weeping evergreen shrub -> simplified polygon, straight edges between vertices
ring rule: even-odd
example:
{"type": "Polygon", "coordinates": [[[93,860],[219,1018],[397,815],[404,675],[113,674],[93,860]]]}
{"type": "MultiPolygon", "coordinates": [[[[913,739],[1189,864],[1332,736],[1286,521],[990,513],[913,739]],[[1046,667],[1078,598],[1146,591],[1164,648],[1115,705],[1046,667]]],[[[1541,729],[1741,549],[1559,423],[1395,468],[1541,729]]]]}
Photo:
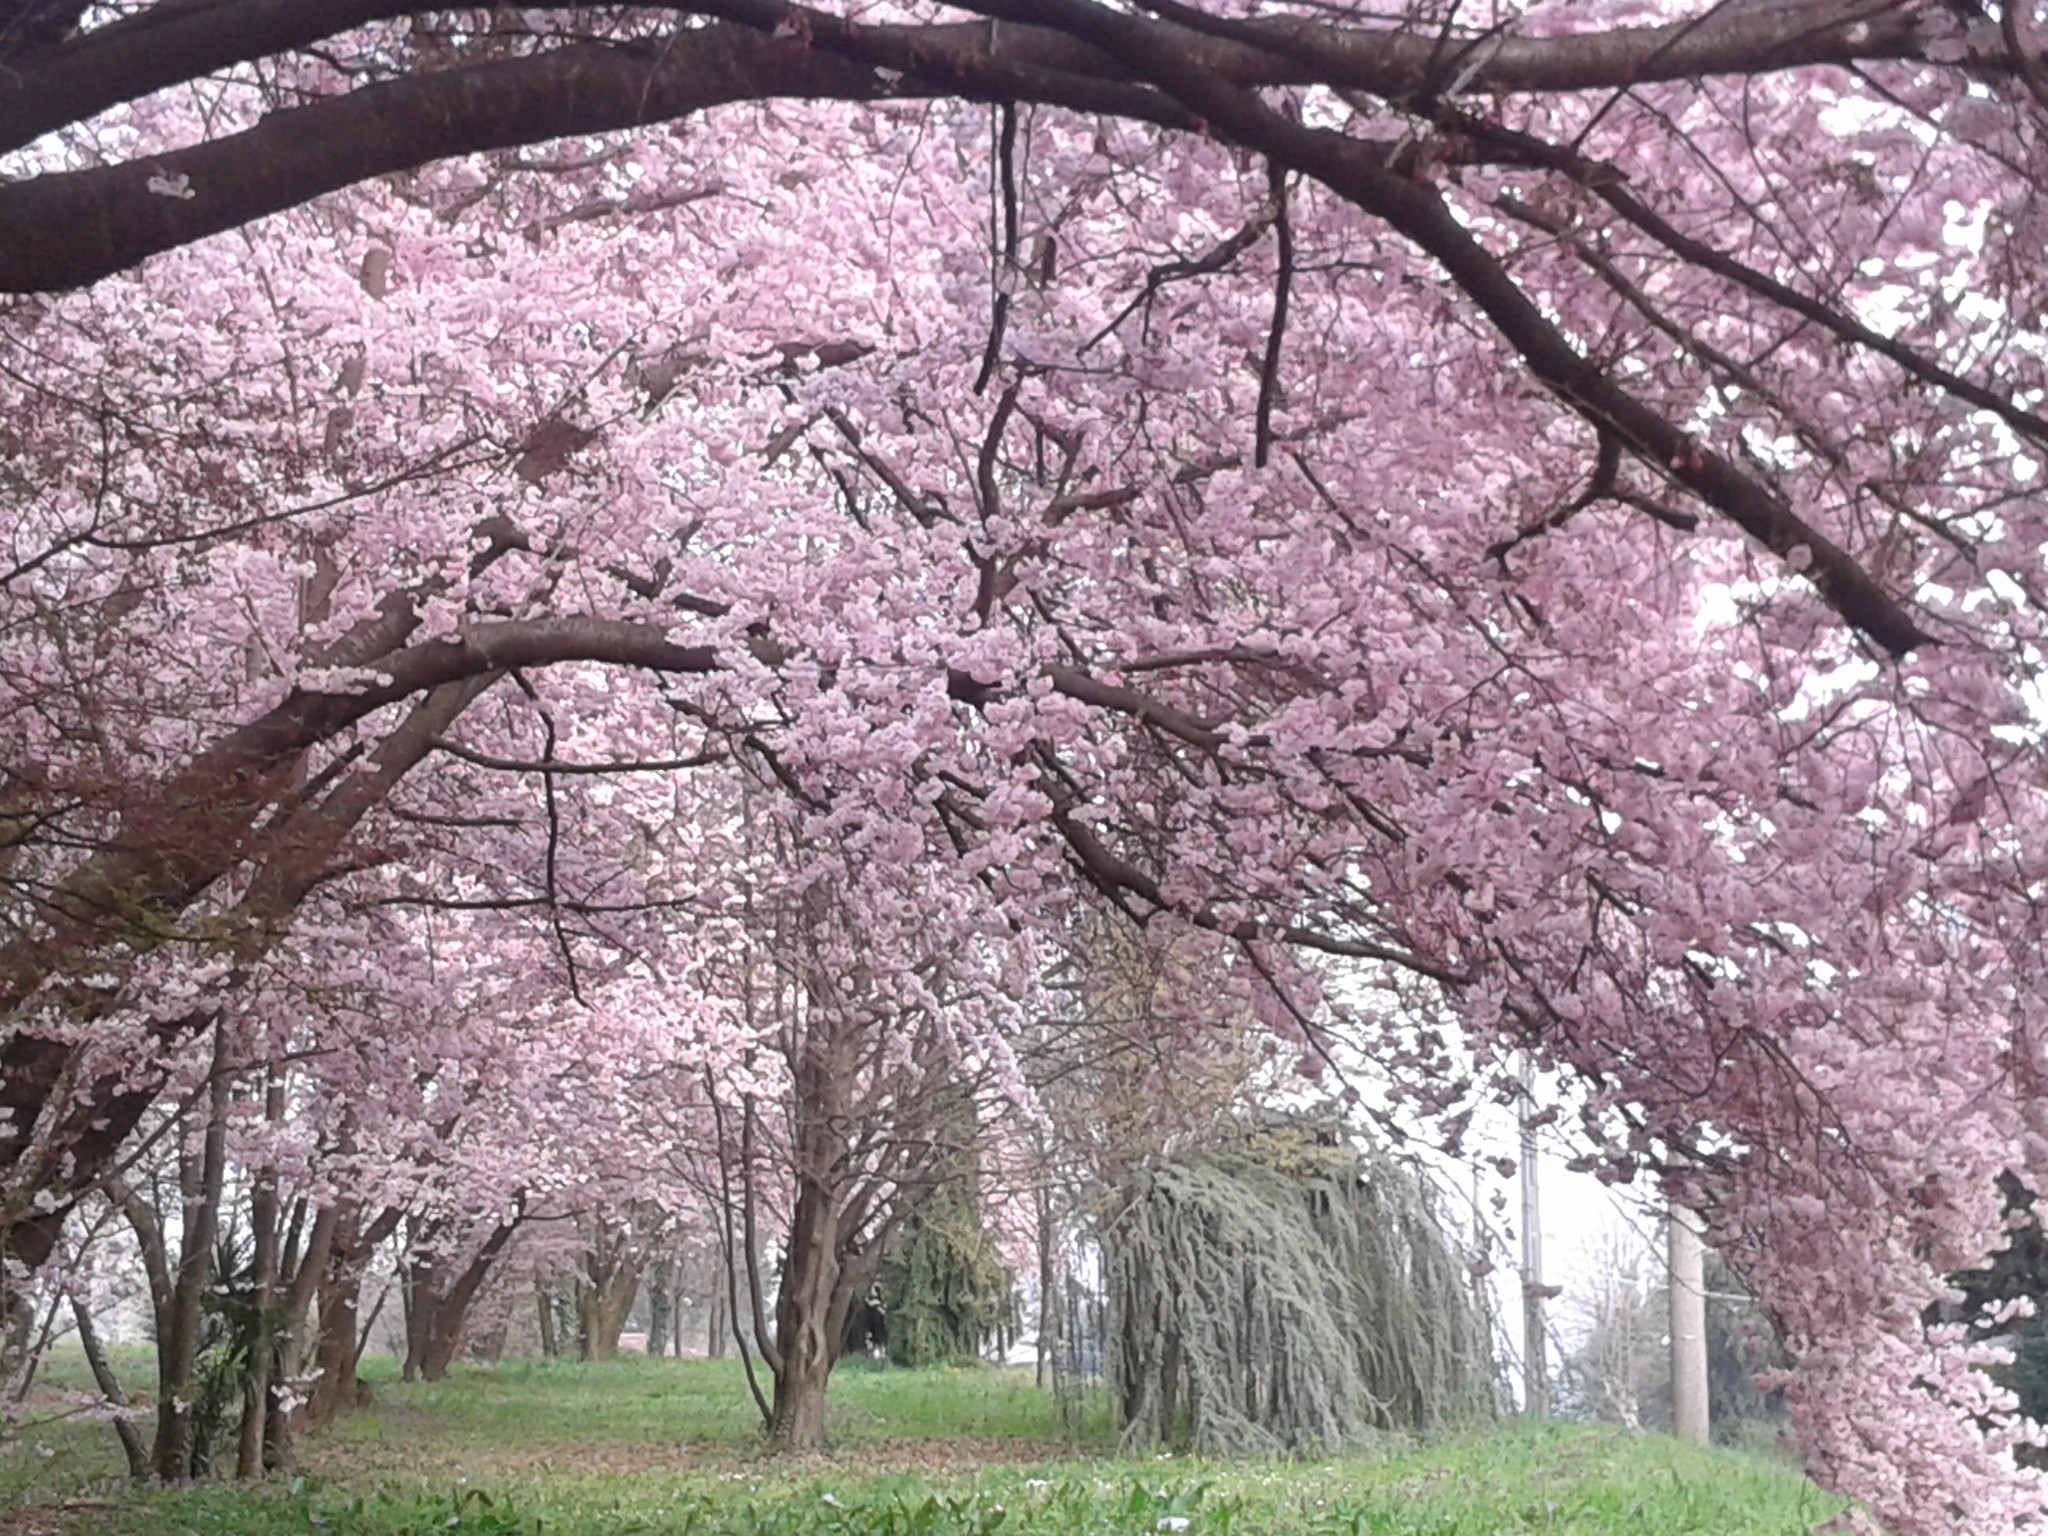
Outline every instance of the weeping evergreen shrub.
{"type": "Polygon", "coordinates": [[[888,1356],[894,1365],[913,1366],[974,1360],[1008,1314],[1013,1282],[983,1224],[973,1189],[945,1184],[926,1198],[913,1216],[881,1271],[879,1289],[888,1356]]]}
{"type": "Polygon", "coordinates": [[[1101,1229],[1110,1323],[1110,1378],[1129,1444],[1171,1444],[1211,1455],[1296,1454],[1356,1447],[1387,1431],[1438,1431],[1492,1413],[1497,1379],[1488,1323],[1463,1257],[1443,1230],[1426,1179],[1386,1155],[1299,1129],[1264,1126],[1236,1142],[1145,1171],[1127,1183],[1101,1229]]]}

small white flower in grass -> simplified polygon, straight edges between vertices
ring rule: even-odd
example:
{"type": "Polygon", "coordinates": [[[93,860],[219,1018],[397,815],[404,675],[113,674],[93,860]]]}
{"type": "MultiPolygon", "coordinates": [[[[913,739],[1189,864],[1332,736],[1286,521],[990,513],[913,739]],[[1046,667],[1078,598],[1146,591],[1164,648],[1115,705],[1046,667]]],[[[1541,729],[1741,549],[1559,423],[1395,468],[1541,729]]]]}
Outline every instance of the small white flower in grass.
{"type": "Polygon", "coordinates": [[[1188,1516],[1163,1516],[1156,1521],[1155,1530],[1159,1532],[1178,1533],[1188,1531],[1191,1522],[1188,1516]]]}
{"type": "Polygon", "coordinates": [[[1050,1484],[1049,1480],[1041,1478],[1026,1479],[1022,1486],[1028,1491],[1036,1492],[1049,1488],[1050,1484]]]}
{"type": "Polygon", "coordinates": [[[841,1502],[834,1493],[828,1492],[821,1496],[820,1503],[835,1508],[841,1507],[841,1502]]]}

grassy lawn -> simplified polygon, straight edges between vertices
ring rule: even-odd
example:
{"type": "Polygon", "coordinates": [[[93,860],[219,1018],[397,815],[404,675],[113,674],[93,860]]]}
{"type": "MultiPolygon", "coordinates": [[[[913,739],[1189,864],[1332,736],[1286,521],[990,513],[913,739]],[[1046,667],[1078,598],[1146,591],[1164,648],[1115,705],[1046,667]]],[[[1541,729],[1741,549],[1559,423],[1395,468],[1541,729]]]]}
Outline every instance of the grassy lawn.
{"type": "Polygon", "coordinates": [[[22,1536],[441,1536],[1023,1536],[1263,1536],[1501,1536],[1534,1531],[1570,1536],[1795,1536],[1837,1507],[1786,1469],[1757,1457],[1691,1450],[1661,1438],[1577,1426],[1505,1427],[1480,1436],[1335,1461],[1225,1464],[1117,1456],[1101,1410],[1069,1422],[1023,1371],[847,1371],[835,1379],[830,1423],[835,1454],[795,1464],[761,1458],[739,1369],[728,1363],[630,1360],[595,1366],[514,1364],[429,1386],[377,1380],[374,1406],[304,1447],[302,1476],[252,1489],[220,1486],[142,1493],[124,1487],[106,1426],[45,1422],[0,1456],[0,1534],[22,1536]]]}

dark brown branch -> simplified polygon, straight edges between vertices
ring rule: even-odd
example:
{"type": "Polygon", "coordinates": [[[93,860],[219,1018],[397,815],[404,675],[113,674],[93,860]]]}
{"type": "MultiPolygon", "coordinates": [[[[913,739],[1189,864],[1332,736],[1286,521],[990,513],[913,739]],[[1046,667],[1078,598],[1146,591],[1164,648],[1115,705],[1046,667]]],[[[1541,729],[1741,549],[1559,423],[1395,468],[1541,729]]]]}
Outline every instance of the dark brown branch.
{"type": "Polygon", "coordinates": [[[1524,526],[1508,537],[1497,541],[1486,550],[1486,559],[1497,562],[1506,570],[1506,556],[1522,543],[1562,527],[1579,512],[1604,497],[1615,493],[1621,454],[1621,441],[1610,432],[1600,432],[1595,469],[1586,490],[1550,514],[1524,526]]]}
{"type": "Polygon", "coordinates": [[[1578,350],[1453,213],[1437,192],[1391,170],[1386,148],[1290,122],[1254,95],[1188,68],[1164,28],[1083,0],[973,0],[973,8],[1005,19],[1058,20],[1063,27],[1130,62],[1218,130],[1244,146],[1292,165],[1390,226],[1433,257],[1548,389],[1598,430],[1616,434],[1630,450],[1667,469],[1671,476],[1810,579],[1846,622],[1896,657],[1930,641],[1910,612],[1847,552],[1795,513],[1773,491],[1636,398],[1578,350]]]}
{"type": "Polygon", "coordinates": [[[1650,238],[1681,259],[1819,325],[1841,340],[1883,356],[1916,379],[1997,416],[2024,437],[2048,446],[2048,420],[1957,374],[1893,338],[1885,336],[1840,309],[1804,293],[1679,230],[1634,194],[1619,171],[1542,140],[1461,113],[1447,115],[1446,121],[1479,143],[1494,143],[1511,154],[1515,163],[1557,171],[1595,195],[1650,238]]]}
{"type": "MultiPolygon", "coordinates": [[[[1715,5],[1706,14],[1655,27],[1619,28],[1548,38],[1461,34],[1455,38],[1466,92],[1614,90],[1639,83],[1921,56],[1926,37],[1919,9],[1900,0],[1871,0],[1851,5],[1797,0],[1775,5],[1715,5]]],[[[161,3],[12,68],[0,81],[0,149],[9,149],[128,101],[241,64],[296,51],[372,22],[433,11],[427,0],[224,0],[206,5],[161,3]]],[[[1234,20],[1159,0],[1147,7],[1177,24],[1189,62],[1228,82],[1245,86],[1321,82],[1401,100],[1421,95],[1441,61],[1437,39],[1402,27],[1342,27],[1282,19],[1234,20]]],[[[973,53],[1018,75],[1066,75],[1120,85],[1126,72],[1094,49],[1042,26],[1012,25],[997,39],[976,23],[860,27],[837,16],[772,0],[715,0],[653,8],[719,16],[763,32],[800,19],[813,47],[904,70],[915,55],[951,63],[973,53]]]]}
{"type": "Polygon", "coordinates": [[[1285,167],[1276,161],[1268,163],[1273,211],[1272,219],[1277,243],[1275,288],[1272,317],[1262,363],[1255,415],[1254,467],[1264,469],[1268,462],[1273,439],[1272,414],[1278,392],[1278,375],[1290,301],[1294,264],[1292,229],[1288,209],[1288,190],[1285,167]]]}
{"type": "Polygon", "coordinates": [[[565,978],[571,996],[578,1004],[585,1004],[573,948],[564,920],[559,878],[559,858],[562,833],[559,804],[552,765],[557,743],[557,730],[551,714],[540,702],[538,693],[524,676],[514,672],[514,679],[534,704],[544,732],[540,767],[546,830],[543,867],[543,889],[551,930],[564,965],[565,978]]]}
{"type": "MultiPolygon", "coordinates": [[[[537,760],[509,759],[481,752],[444,738],[437,738],[433,744],[435,749],[480,767],[503,772],[578,775],[604,775],[618,773],[655,773],[689,770],[721,760],[721,755],[710,751],[684,758],[588,763],[555,759],[537,760]]],[[[476,819],[464,819],[460,825],[477,825],[476,819]]],[[[517,824],[493,819],[492,824],[517,824]]]]}
{"type": "Polygon", "coordinates": [[[1155,266],[1148,273],[1144,287],[1100,330],[1077,349],[1077,354],[1084,355],[1119,328],[1136,311],[1151,301],[1162,287],[1170,282],[1217,273],[1226,269],[1258,240],[1271,220],[1271,214],[1261,214],[1198,257],[1172,260],[1155,266]]]}
{"type": "Polygon", "coordinates": [[[1919,9],[1901,0],[1866,0],[1850,4],[1805,0],[1765,5],[1713,4],[1704,14],[1650,27],[1620,27],[1546,38],[1517,37],[1502,28],[1427,35],[1408,29],[1336,26],[1292,18],[1241,19],[1209,13],[1175,0],[1141,0],[1142,9],[1191,33],[1227,40],[1281,58],[1326,84],[1398,101],[1445,94],[1546,93],[1620,89],[1644,83],[1767,73],[1820,64],[1847,64],[1862,59],[1918,57],[1925,39],[1919,9]]]}
{"type": "MultiPolygon", "coordinates": [[[[858,60],[744,27],[720,25],[687,30],[657,46],[576,42],[531,55],[384,81],[267,116],[246,131],[129,163],[0,184],[0,292],[40,292],[82,287],[154,254],[233,228],[369,178],[460,155],[662,122],[724,104],[780,97],[864,101],[891,97],[1041,100],[1175,126],[1189,126],[1186,115],[1143,87],[1010,66],[987,53],[985,28],[958,27],[932,47],[915,27],[888,34],[845,28],[858,60]],[[150,183],[182,185],[192,196],[162,195],[150,183]]],[[[0,112],[19,113],[20,97],[0,95],[0,112]]],[[[20,130],[9,122],[0,143],[20,130]]]]}
{"type": "Polygon", "coordinates": [[[972,392],[983,395],[998,365],[1012,299],[1011,288],[1017,280],[1017,251],[1019,235],[1018,191],[1015,165],[1016,103],[1005,102],[999,105],[994,171],[1002,228],[1000,248],[993,252],[993,298],[991,328],[972,392]]]}

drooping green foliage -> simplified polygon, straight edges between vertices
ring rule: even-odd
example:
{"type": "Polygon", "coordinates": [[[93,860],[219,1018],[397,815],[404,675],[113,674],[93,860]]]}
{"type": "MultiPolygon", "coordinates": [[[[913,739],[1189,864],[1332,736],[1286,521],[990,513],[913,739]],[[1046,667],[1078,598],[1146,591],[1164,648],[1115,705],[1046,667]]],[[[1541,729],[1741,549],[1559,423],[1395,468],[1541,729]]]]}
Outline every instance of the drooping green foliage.
{"type": "MultiPolygon", "coordinates": [[[[2005,1339],[2013,1351],[2011,1362],[1994,1373],[2017,1397],[2022,1410],[2036,1421],[2048,1421],[2048,1234],[2043,1231],[2041,1205],[2037,1194],[2009,1172],[1998,1181],[2011,1231],[2008,1243],[1985,1267],[1950,1277],[1962,1296],[1947,1309],[1930,1309],[1928,1322],[1965,1322],[1974,1337],[2005,1339]],[[2030,1303],[2032,1311],[2011,1311],[2015,1303],[2030,1303]]],[[[2024,1446],[2021,1459],[2038,1466],[2048,1462],[2048,1450],[2024,1446]]]]}
{"type": "Polygon", "coordinates": [[[902,1236],[880,1274],[879,1283],[887,1351],[892,1364],[912,1367],[976,1358],[1007,1315],[1014,1281],[983,1224],[979,1204],[971,1188],[948,1184],[933,1192],[907,1222],[902,1236]]]}
{"type": "Polygon", "coordinates": [[[1129,1443],[1181,1443],[1207,1454],[1297,1453],[1357,1446],[1385,1431],[1438,1430],[1491,1412],[1496,1378],[1486,1319],[1464,1262],[1440,1224],[1427,1183],[1417,1172],[1374,1150],[1302,1126],[1266,1124],[1233,1142],[1141,1173],[1126,1185],[1101,1230],[1112,1322],[1109,1372],[1129,1443]]]}

